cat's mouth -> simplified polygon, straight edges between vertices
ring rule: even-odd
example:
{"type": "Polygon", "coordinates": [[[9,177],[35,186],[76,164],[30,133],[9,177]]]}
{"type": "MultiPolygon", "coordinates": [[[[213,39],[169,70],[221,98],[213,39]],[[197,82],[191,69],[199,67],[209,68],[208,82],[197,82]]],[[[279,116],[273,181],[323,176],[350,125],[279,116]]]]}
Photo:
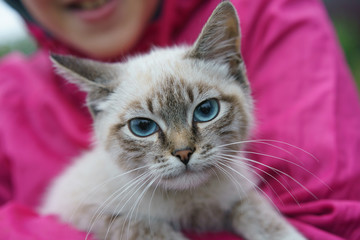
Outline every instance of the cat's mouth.
{"type": "Polygon", "coordinates": [[[198,187],[206,183],[210,178],[212,174],[211,173],[211,167],[209,167],[199,170],[195,170],[190,168],[186,168],[181,171],[179,171],[175,173],[163,176],[161,180],[160,181],[163,186],[164,187],[168,189],[180,190],[193,189],[198,187]]]}

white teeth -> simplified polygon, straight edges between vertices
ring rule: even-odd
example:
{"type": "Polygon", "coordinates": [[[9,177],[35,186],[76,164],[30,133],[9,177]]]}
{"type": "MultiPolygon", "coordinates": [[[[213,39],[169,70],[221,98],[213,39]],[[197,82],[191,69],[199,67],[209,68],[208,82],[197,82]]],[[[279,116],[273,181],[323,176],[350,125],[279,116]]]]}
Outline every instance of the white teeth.
{"type": "Polygon", "coordinates": [[[108,0],[94,0],[90,1],[84,1],[79,4],[79,5],[82,9],[89,10],[95,9],[100,7],[104,5],[108,0]]]}

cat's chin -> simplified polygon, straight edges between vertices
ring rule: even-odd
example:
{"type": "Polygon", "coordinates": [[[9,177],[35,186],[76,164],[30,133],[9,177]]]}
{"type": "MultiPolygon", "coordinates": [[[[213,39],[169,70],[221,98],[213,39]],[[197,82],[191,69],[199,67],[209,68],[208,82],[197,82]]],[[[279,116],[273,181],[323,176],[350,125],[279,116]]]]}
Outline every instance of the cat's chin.
{"type": "Polygon", "coordinates": [[[211,171],[207,170],[206,170],[198,172],[196,171],[186,171],[176,176],[169,178],[165,178],[161,179],[159,184],[164,188],[166,189],[177,190],[187,190],[194,189],[201,186],[205,184],[209,181],[212,176],[211,171]]]}

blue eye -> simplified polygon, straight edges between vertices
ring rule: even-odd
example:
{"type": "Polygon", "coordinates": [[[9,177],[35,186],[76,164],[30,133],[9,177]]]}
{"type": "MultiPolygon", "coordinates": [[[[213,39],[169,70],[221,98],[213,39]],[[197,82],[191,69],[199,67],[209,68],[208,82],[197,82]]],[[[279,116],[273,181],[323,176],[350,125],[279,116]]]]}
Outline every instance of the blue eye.
{"type": "Polygon", "coordinates": [[[193,118],[195,122],[207,122],[215,118],[219,112],[219,105],[217,100],[213,99],[209,99],[199,104],[194,111],[193,118]]]}
{"type": "Polygon", "coordinates": [[[149,136],[157,131],[159,127],[158,126],[155,122],[149,119],[141,118],[135,118],[129,121],[129,127],[132,133],[137,136],[141,137],[145,137],[149,136]]]}

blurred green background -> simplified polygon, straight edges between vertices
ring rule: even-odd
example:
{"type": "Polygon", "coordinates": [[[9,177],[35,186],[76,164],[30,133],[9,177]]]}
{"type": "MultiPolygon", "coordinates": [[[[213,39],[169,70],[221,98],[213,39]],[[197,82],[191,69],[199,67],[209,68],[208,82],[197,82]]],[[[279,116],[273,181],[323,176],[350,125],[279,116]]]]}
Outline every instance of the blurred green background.
{"type": "Polygon", "coordinates": [[[324,0],[327,9],[336,29],[338,37],[343,49],[349,65],[351,69],[359,90],[360,90],[360,0],[324,0]]]}
{"type": "MultiPolygon", "coordinates": [[[[339,41],[343,48],[346,57],[358,87],[360,90],[360,0],[323,0],[323,1],[334,24],[334,26],[338,35],[339,41]]],[[[0,57],[12,51],[16,50],[21,51],[27,54],[31,54],[37,48],[35,43],[28,35],[15,40],[8,41],[4,43],[0,43],[0,57]]]]}

